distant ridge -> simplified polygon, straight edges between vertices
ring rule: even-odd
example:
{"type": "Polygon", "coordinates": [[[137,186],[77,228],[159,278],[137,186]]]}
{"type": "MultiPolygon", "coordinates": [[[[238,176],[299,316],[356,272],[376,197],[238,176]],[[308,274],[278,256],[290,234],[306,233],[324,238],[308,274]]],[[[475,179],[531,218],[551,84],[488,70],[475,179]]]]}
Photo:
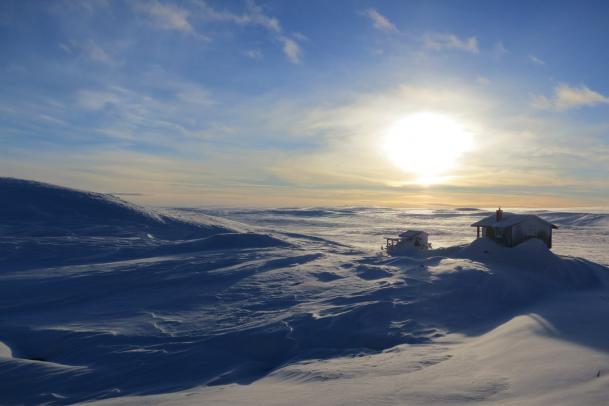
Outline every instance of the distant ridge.
{"type": "Polygon", "coordinates": [[[0,230],[12,235],[43,235],[47,236],[60,235],[124,235],[149,233],[156,237],[173,239],[204,237],[234,231],[218,224],[209,224],[183,220],[129,203],[113,195],[78,190],[35,181],[4,177],[0,179],[0,220],[3,226],[0,230]]]}

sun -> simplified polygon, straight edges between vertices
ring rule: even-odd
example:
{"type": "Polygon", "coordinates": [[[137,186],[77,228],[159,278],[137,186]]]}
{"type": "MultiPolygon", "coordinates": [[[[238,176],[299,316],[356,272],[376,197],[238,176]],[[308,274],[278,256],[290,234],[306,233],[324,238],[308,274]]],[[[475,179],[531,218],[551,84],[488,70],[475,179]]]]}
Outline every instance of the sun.
{"type": "Polygon", "coordinates": [[[421,112],[404,116],[396,121],[387,129],[382,146],[385,154],[392,163],[404,172],[416,175],[416,183],[428,185],[443,182],[458,165],[459,158],[473,147],[473,136],[460,122],[447,115],[429,112],[421,112]]]}

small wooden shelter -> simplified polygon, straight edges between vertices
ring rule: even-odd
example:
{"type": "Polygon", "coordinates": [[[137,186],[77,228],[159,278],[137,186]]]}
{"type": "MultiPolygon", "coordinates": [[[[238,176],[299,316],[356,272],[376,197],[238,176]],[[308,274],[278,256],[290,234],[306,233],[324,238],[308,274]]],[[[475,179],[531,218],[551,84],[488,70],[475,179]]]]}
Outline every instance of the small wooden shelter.
{"type": "Polygon", "coordinates": [[[552,247],[552,230],[559,227],[535,215],[529,214],[517,214],[505,212],[499,208],[494,215],[489,216],[471,225],[477,228],[477,238],[487,238],[507,247],[512,247],[532,238],[537,238],[545,242],[549,249],[552,247]]]}
{"type": "Polygon", "coordinates": [[[415,251],[418,250],[426,250],[432,247],[428,242],[428,235],[426,232],[418,230],[408,230],[402,233],[397,237],[385,237],[386,241],[386,245],[384,248],[389,255],[398,255],[415,251]]]}

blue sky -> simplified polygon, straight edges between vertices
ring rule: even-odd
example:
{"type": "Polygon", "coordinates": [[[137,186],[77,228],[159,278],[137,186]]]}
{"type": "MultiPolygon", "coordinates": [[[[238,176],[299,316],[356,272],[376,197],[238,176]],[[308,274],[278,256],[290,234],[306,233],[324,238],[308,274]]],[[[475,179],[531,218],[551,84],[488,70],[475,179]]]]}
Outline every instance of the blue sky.
{"type": "Polygon", "coordinates": [[[0,174],[107,192],[135,193],[128,198],[154,205],[204,205],[255,206],[369,204],[409,207],[441,205],[600,206],[609,195],[609,66],[606,45],[609,35],[609,7],[603,2],[529,2],[339,1],[91,1],[3,1],[0,5],[0,84],[0,174]],[[448,117],[473,135],[474,144],[436,184],[418,184],[416,174],[401,170],[382,154],[387,132],[393,124],[420,112],[431,112],[437,117],[448,117]]]}

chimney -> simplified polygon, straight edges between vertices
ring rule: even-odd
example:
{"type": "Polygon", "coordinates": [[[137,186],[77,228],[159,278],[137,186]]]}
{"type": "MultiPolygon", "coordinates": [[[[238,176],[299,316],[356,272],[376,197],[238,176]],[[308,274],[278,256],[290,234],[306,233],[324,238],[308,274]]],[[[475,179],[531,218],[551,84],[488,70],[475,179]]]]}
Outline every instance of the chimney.
{"type": "Polygon", "coordinates": [[[503,216],[503,212],[500,207],[499,207],[497,211],[496,212],[496,221],[499,222],[502,220],[503,216]]]}

